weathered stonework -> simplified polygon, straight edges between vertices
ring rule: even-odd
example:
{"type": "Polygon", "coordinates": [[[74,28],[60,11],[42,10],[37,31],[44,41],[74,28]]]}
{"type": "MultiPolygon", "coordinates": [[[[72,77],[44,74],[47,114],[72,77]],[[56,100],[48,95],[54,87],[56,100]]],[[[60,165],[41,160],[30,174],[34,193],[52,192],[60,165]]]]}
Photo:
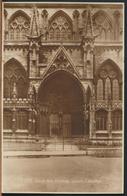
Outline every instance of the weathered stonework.
{"type": "Polygon", "coordinates": [[[119,130],[121,139],[122,119],[122,90],[123,54],[123,36],[122,32],[123,26],[123,5],[113,4],[90,4],[90,6],[86,4],[53,4],[39,3],[35,5],[20,3],[4,3],[4,31],[5,35],[4,48],[4,98],[5,121],[9,121],[4,129],[9,129],[16,134],[16,130],[27,130],[29,134],[46,134],[46,129],[48,136],[51,131],[51,124],[49,128],[48,126],[58,115],[61,120],[61,114],[63,119],[63,128],[67,122],[69,127],[64,129],[67,136],[78,134],[78,128],[71,128],[78,126],[78,122],[81,126],[79,135],[88,135],[89,139],[108,138],[113,139],[113,135],[108,132],[116,131],[116,136],[119,130]],[[18,64],[22,73],[27,73],[18,78],[16,68],[8,80],[7,74],[10,62],[10,66],[18,64]],[[106,77],[104,74],[100,75],[103,66],[108,67],[117,75],[113,77],[109,72],[106,77]],[[65,93],[70,84],[70,97],[73,95],[75,103],[69,103],[69,97],[67,98],[65,93]],[[15,102],[12,101],[12,88],[15,82],[17,94],[15,102]],[[59,72],[61,77],[71,83],[67,85],[65,81],[55,81],[54,77],[59,78],[59,72]],[[44,100],[50,96],[54,99],[52,93],[56,96],[56,100],[51,104],[51,100],[44,100]],[[82,95],[83,99],[79,105],[75,101],[82,95]],[[72,104],[70,111],[68,108],[64,117],[64,108],[72,104]],[[28,85],[29,87],[26,94],[20,92],[28,85]],[[52,104],[56,106],[55,115],[52,111],[52,104]],[[52,90],[48,85],[49,78],[51,78],[52,90]],[[45,84],[49,88],[51,92],[46,91],[45,84]],[[120,125],[114,125],[118,119],[120,125]],[[54,89],[56,84],[60,89],[54,89]],[[25,125],[21,126],[24,118],[25,125]],[[107,130],[108,137],[104,134],[107,130]],[[75,91],[81,95],[74,94],[75,91]],[[42,95],[42,100],[38,97],[42,95]],[[75,89],[73,93],[73,85],[75,89]],[[77,120],[77,124],[73,123],[77,120]],[[68,135],[66,132],[69,129],[68,135]],[[21,109],[21,115],[19,109],[21,109]],[[12,122],[12,125],[8,125],[12,122]],[[65,97],[61,94],[63,93],[65,97]]]}

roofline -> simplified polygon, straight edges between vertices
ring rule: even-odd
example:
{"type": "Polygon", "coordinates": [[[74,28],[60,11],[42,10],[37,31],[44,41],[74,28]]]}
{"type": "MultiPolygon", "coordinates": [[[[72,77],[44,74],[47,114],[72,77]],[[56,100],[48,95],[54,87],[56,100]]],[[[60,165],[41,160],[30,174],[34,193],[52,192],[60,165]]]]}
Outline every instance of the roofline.
{"type": "Polygon", "coordinates": [[[103,8],[119,9],[123,9],[124,5],[125,4],[121,2],[121,3],[112,2],[106,3],[102,3],[104,2],[100,3],[98,2],[94,3],[90,2],[91,3],[87,2],[80,2],[82,3],[76,2],[71,2],[73,3],[67,2],[40,2],[42,3],[38,2],[17,2],[19,3],[15,2],[3,2],[5,8],[29,8],[33,7],[33,4],[36,4],[37,8],[70,8],[68,9],[73,8],[77,8],[75,9],[81,8],[83,9],[89,7],[87,6],[91,6],[91,8],[101,8],[105,9],[103,8]]]}

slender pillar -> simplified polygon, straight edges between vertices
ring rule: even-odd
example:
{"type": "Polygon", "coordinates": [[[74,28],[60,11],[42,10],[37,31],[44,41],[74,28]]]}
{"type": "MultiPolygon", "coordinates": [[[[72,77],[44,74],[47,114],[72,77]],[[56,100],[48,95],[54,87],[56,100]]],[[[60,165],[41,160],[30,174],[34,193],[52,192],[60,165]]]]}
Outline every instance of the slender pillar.
{"type": "Polygon", "coordinates": [[[32,121],[32,110],[33,109],[29,108],[29,113],[28,126],[29,134],[31,135],[33,131],[32,128],[33,127],[32,124],[33,124],[32,121]]]}
{"type": "Polygon", "coordinates": [[[13,134],[15,134],[17,128],[16,123],[16,110],[15,105],[12,110],[12,126],[13,134]]]}
{"type": "Polygon", "coordinates": [[[96,137],[96,127],[95,114],[95,106],[92,102],[91,104],[90,109],[90,138],[91,138],[95,139],[96,137]]]}
{"type": "Polygon", "coordinates": [[[83,107],[83,113],[84,117],[83,115],[84,119],[84,136],[86,136],[87,135],[88,137],[88,129],[87,131],[88,128],[87,123],[88,117],[89,113],[88,115],[87,103],[85,103],[83,107]]]}
{"type": "MultiPolygon", "coordinates": [[[[109,100],[108,107],[108,114],[107,125],[108,135],[109,139],[112,139],[112,124],[111,115],[112,109],[111,100],[109,100]]],[[[109,140],[108,144],[112,144],[112,142],[113,141],[109,140]]]]}
{"type": "Polygon", "coordinates": [[[36,118],[34,110],[32,110],[32,130],[33,134],[36,134],[36,118]]]}
{"type": "Polygon", "coordinates": [[[17,94],[16,84],[15,81],[13,85],[12,98],[13,105],[12,114],[12,126],[13,134],[15,134],[17,128],[16,123],[16,108],[17,94]]]}
{"type": "Polygon", "coordinates": [[[96,96],[95,90],[95,86],[93,83],[93,88],[92,93],[90,107],[90,138],[91,138],[95,139],[96,137],[96,124],[95,113],[95,109],[96,99],[95,94],[96,96]]]}

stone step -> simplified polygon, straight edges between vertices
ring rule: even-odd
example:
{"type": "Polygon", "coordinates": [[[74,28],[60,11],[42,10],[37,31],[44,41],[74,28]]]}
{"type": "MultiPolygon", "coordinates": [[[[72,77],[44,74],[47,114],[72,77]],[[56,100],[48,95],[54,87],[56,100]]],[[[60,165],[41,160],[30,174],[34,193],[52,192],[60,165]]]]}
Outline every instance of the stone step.
{"type": "Polygon", "coordinates": [[[3,146],[3,150],[7,151],[7,150],[11,151],[12,150],[20,150],[18,151],[27,150],[25,151],[30,150],[46,150],[50,151],[57,150],[55,151],[60,150],[78,150],[78,146],[64,143],[64,145],[63,147],[63,143],[56,143],[50,142],[49,144],[45,145],[44,143],[38,142],[34,143],[28,142],[4,142],[3,146]]]}

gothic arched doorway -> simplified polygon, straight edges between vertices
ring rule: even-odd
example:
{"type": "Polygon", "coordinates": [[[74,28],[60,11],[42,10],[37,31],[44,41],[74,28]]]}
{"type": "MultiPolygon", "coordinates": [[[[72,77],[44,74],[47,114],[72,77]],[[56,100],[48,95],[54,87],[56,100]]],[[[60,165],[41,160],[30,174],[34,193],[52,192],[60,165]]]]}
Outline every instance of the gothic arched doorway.
{"type": "Polygon", "coordinates": [[[40,86],[38,94],[39,110],[40,108],[39,117],[39,134],[42,135],[56,136],[60,137],[62,136],[66,137],[83,135],[85,130],[84,129],[83,107],[84,101],[83,90],[81,85],[77,78],[70,74],[65,71],[56,71],[56,72],[52,74],[45,79],[40,86]]]}

